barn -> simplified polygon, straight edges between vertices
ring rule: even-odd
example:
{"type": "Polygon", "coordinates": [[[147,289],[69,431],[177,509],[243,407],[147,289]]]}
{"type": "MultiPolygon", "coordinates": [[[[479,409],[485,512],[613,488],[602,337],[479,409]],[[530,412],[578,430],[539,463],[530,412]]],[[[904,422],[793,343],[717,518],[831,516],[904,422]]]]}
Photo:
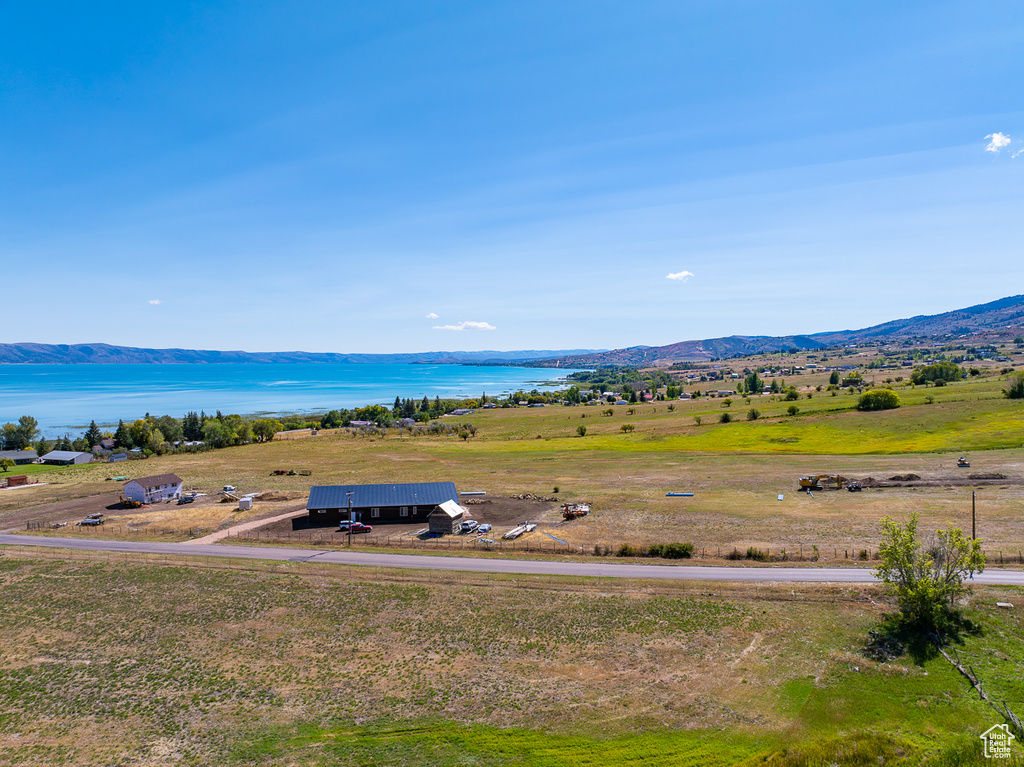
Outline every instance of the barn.
{"type": "Polygon", "coordinates": [[[447,501],[458,503],[458,494],[453,482],[436,482],[430,483],[379,484],[369,485],[318,486],[311,487],[307,508],[311,524],[335,524],[347,518],[350,498],[353,515],[356,520],[372,524],[395,523],[424,523],[435,508],[447,501]]]}
{"type": "Polygon", "coordinates": [[[93,455],[89,453],[74,451],[66,451],[54,450],[41,457],[40,461],[45,464],[56,465],[70,465],[90,463],[93,459],[93,455]]]}
{"type": "Polygon", "coordinates": [[[139,478],[131,480],[124,485],[124,494],[126,498],[137,501],[141,503],[148,504],[167,500],[181,498],[183,481],[175,474],[163,474],[139,478]]]}

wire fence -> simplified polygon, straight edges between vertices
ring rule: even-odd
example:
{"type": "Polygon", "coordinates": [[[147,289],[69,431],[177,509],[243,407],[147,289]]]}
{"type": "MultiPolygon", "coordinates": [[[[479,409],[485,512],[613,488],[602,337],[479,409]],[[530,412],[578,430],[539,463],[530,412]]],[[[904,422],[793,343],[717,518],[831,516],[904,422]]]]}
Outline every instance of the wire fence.
{"type": "MultiPolygon", "coordinates": [[[[511,541],[500,537],[449,535],[426,537],[416,533],[370,534],[352,534],[351,546],[361,548],[392,548],[423,551],[502,552],[521,554],[553,554],[600,557],[647,557],[652,544],[631,544],[606,542],[579,544],[540,534],[527,534],[511,541]]],[[[879,561],[878,548],[856,545],[812,544],[802,543],[782,546],[694,546],[689,558],[700,560],[717,560],[763,562],[835,562],[866,563],[879,561]]],[[[29,519],[25,530],[37,532],[49,529],[60,536],[171,541],[179,541],[200,538],[216,530],[201,528],[157,528],[113,522],[91,525],[55,524],[29,519]]],[[[349,546],[349,535],[332,527],[300,530],[258,529],[229,533],[226,542],[313,546],[324,548],[343,548],[349,546]]],[[[1024,565],[1024,550],[990,550],[982,551],[989,565],[1024,565]]]]}

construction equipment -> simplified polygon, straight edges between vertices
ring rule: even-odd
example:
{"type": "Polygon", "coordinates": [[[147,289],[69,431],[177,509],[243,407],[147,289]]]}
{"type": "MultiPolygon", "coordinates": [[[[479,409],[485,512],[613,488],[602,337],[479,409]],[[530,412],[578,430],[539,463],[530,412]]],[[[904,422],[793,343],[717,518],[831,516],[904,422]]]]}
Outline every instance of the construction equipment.
{"type": "Polygon", "coordinates": [[[965,457],[961,456],[957,462],[957,467],[962,468],[969,468],[971,464],[965,457]]]}
{"type": "Polygon", "coordinates": [[[143,503],[134,499],[126,498],[121,495],[120,500],[121,505],[126,508],[139,508],[143,506],[143,503]]]}
{"type": "Polygon", "coordinates": [[[565,520],[570,520],[585,516],[590,513],[590,505],[586,503],[566,503],[562,505],[562,515],[565,520]]]}
{"type": "Polygon", "coordinates": [[[838,475],[820,474],[800,477],[799,481],[799,491],[803,492],[810,491],[818,491],[827,487],[830,489],[842,489],[848,480],[844,476],[838,475]]]}

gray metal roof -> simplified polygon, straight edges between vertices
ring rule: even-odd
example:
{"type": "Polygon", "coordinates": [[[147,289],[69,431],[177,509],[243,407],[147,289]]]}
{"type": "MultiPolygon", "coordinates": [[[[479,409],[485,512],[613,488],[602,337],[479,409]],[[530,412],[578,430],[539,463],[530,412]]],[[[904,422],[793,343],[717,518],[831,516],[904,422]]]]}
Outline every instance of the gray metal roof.
{"type": "Polygon", "coordinates": [[[315,486],[311,488],[306,509],[342,509],[348,506],[348,492],[352,492],[352,508],[359,508],[402,506],[435,506],[449,500],[458,502],[458,495],[453,482],[359,485],[331,486],[315,486]]]}
{"type": "Polygon", "coordinates": [[[43,456],[43,460],[72,460],[80,456],[87,456],[91,457],[91,453],[85,453],[77,451],[62,451],[56,450],[50,452],[43,456]]]}
{"type": "Polygon", "coordinates": [[[0,458],[8,458],[15,460],[35,459],[38,457],[35,450],[4,450],[0,452],[0,458]]]}

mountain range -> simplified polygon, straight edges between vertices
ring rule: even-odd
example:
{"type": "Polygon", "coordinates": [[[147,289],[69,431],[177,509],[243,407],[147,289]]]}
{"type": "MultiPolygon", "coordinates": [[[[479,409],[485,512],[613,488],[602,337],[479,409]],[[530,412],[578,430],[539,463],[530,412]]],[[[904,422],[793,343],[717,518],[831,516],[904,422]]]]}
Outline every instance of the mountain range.
{"type": "Polygon", "coordinates": [[[422,364],[509,364],[536,359],[593,354],[604,350],[575,349],[571,350],[467,351],[446,351],[398,354],[367,354],[321,353],[297,351],[281,352],[260,352],[138,348],[97,343],[93,344],[56,345],[33,343],[0,344],[0,364],[24,363],[41,364],[199,364],[224,363],[399,363],[422,364]]]}
{"type": "Polygon", "coordinates": [[[1024,295],[1016,295],[987,303],[934,315],[923,315],[891,321],[861,329],[823,332],[804,335],[778,336],[733,336],[680,342],[658,347],[638,346],[604,352],[562,356],[558,358],[530,362],[542,366],[569,367],[588,367],[614,365],[637,366],[662,366],[684,361],[701,361],[785,350],[795,348],[803,350],[869,342],[882,343],[907,341],[948,340],[968,336],[977,337],[977,343],[1024,336],[1024,295]]]}
{"type": "Polygon", "coordinates": [[[934,315],[923,315],[891,321],[859,330],[847,330],[785,336],[735,336],[685,341],[658,347],[638,346],[612,350],[588,350],[448,351],[396,354],[364,354],[293,352],[260,352],[139,348],[102,344],[53,345],[33,343],[0,344],[0,363],[71,364],[350,363],[473,364],[529,364],[547,367],[588,367],[612,365],[645,366],[669,365],[674,362],[718,359],[797,348],[802,350],[868,342],[884,343],[911,340],[945,340],[974,335],[979,343],[1024,336],[1024,295],[1016,295],[987,303],[934,315]]]}

